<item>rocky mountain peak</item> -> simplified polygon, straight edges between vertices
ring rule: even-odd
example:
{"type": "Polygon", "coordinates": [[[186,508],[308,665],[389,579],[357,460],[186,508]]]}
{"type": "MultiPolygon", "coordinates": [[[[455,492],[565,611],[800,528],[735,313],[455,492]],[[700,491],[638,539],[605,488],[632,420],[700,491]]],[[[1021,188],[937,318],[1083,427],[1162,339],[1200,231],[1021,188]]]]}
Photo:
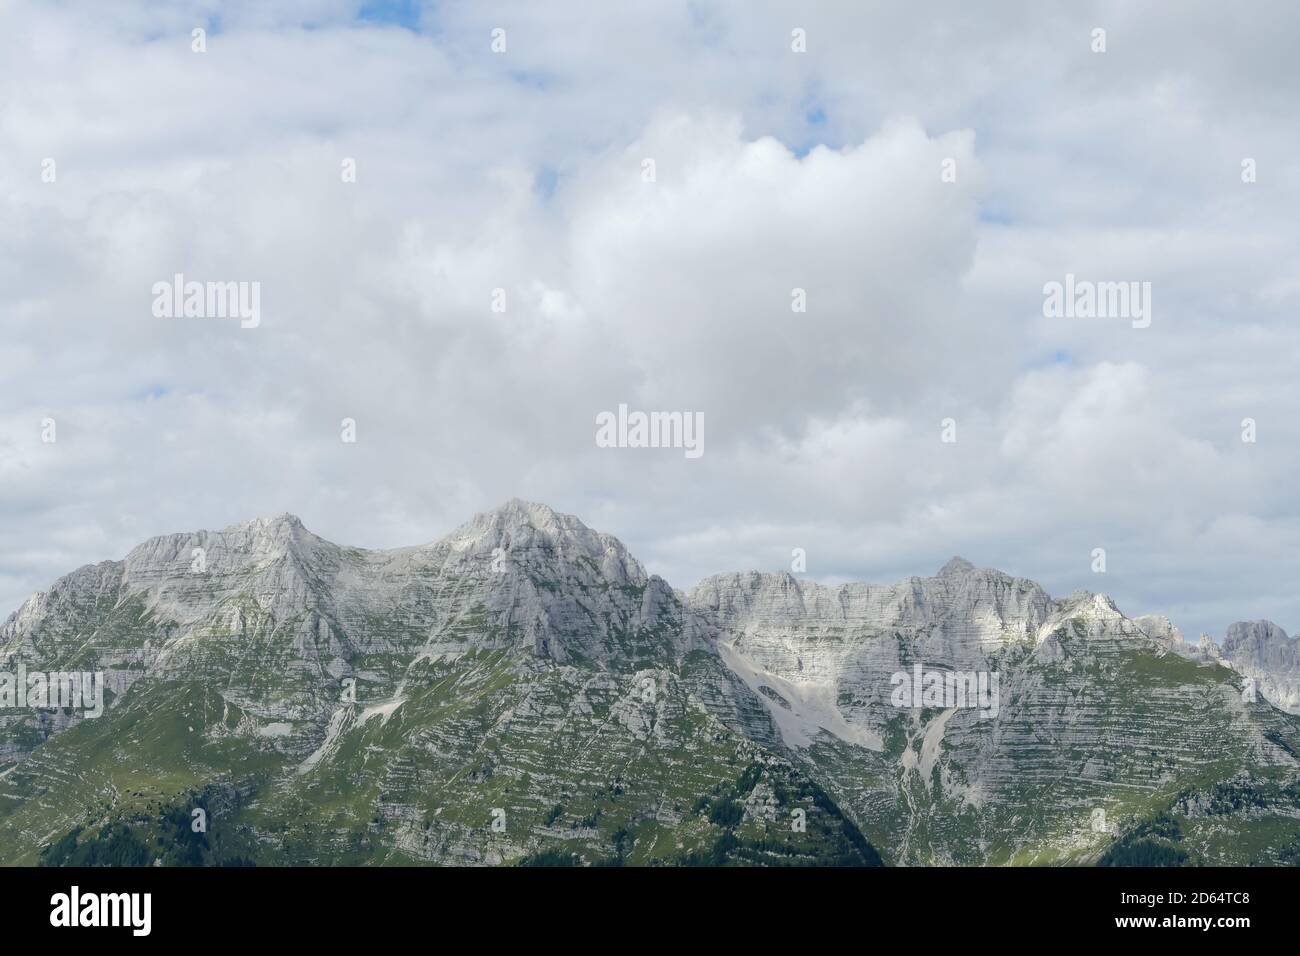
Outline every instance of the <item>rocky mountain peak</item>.
{"type": "Polygon", "coordinates": [[[593,536],[597,534],[575,517],[558,512],[547,505],[516,498],[512,498],[495,508],[477,514],[448,537],[455,539],[473,539],[526,530],[540,531],[554,535],[593,536]]]}
{"type": "Polygon", "coordinates": [[[1133,619],[1135,624],[1145,633],[1163,647],[1169,650],[1181,650],[1185,643],[1184,635],[1178,627],[1165,615],[1143,615],[1133,619]]]}
{"type": "Polygon", "coordinates": [[[937,577],[949,577],[962,575],[971,573],[977,570],[975,566],[970,562],[958,556],[953,556],[939,571],[937,577]]]}
{"type": "Polygon", "coordinates": [[[257,518],[250,521],[232,525],[222,530],[219,534],[238,546],[247,547],[252,553],[261,554],[288,552],[309,553],[325,541],[307,529],[297,516],[287,513],[257,518]]]}
{"type": "Polygon", "coordinates": [[[1266,698],[1278,706],[1293,712],[1300,711],[1300,637],[1289,637],[1284,629],[1268,620],[1238,621],[1229,626],[1221,650],[1221,656],[1238,672],[1259,682],[1259,689],[1266,698]]]}
{"type": "Polygon", "coordinates": [[[592,530],[575,516],[561,513],[544,504],[513,498],[494,509],[480,513],[438,543],[460,553],[478,556],[498,554],[520,556],[525,553],[550,555],[566,564],[586,559],[612,579],[643,585],[649,577],[642,566],[615,536],[592,530]]]}
{"type": "Polygon", "coordinates": [[[195,561],[201,562],[196,567],[219,567],[226,570],[259,568],[288,557],[307,564],[323,548],[335,547],[307,530],[297,516],[284,513],[233,524],[217,531],[204,530],[167,534],[148,539],[127,554],[124,563],[127,582],[153,581],[179,574],[190,574],[195,561]]]}
{"type": "Polygon", "coordinates": [[[290,533],[305,531],[305,527],[299,517],[287,512],[274,515],[258,517],[245,522],[240,522],[230,526],[225,530],[230,531],[241,529],[247,529],[251,531],[283,532],[290,533]]]}
{"type": "Polygon", "coordinates": [[[550,532],[563,532],[576,535],[595,535],[596,533],[575,516],[558,512],[547,504],[516,498],[511,498],[496,508],[475,516],[471,524],[485,521],[492,525],[512,529],[529,527],[550,532]]]}
{"type": "Polygon", "coordinates": [[[1283,628],[1268,620],[1238,621],[1229,625],[1223,645],[1224,655],[1230,657],[1235,653],[1249,646],[1262,649],[1275,647],[1279,649],[1288,647],[1294,643],[1283,628]]]}

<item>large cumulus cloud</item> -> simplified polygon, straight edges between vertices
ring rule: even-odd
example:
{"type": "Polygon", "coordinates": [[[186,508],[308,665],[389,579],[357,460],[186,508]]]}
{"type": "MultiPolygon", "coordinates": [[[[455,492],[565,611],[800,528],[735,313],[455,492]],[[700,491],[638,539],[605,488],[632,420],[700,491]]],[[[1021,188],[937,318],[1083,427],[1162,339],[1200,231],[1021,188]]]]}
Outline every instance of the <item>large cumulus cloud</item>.
{"type": "Polygon", "coordinates": [[[8,607],[78,563],[119,555],[144,536],[288,510],[340,542],[385,547],[428,540],[512,494],[544,500],[617,534],[678,587],[717,569],[788,567],[792,547],[806,548],[810,574],[829,581],[932,572],[953,552],[1043,580],[1052,590],[1108,589],[1129,613],[1167,612],[1192,633],[1244,616],[1300,623],[1289,583],[1295,562],[1296,334],[1294,124],[1287,119],[1298,76],[1281,39],[1298,15],[1287,4],[1225,26],[1211,4],[1141,10],[1103,2],[1045,14],[1029,3],[943,4],[921,16],[890,4],[566,4],[140,3],[104,6],[13,3],[0,12],[0,313],[0,602],[8,607]],[[1066,274],[1153,282],[1153,325],[1044,319],[1041,286],[1066,274]],[[174,274],[262,283],[263,324],[152,318],[150,286],[174,274]],[[594,415],[618,405],[704,412],[706,455],[595,447],[594,415]],[[1108,548],[1107,576],[1090,573],[1092,548],[1108,548]],[[208,53],[190,52],[192,27],[209,29],[208,53]],[[1258,420],[1258,443],[1240,442],[1242,418],[1258,420]],[[1088,49],[1095,26],[1108,29],[1108,53],[1088,49]],[[508,53],[490,52],[492,28],[507,29],[508,53]],[[341,419],[357,420],[357,444],[339,441],[341,419]],[[1259,182],[1241,183],[1242,158],[1258,161],[1259,182]],[[793,28],[807,30],[808,53],[789,50],[793,28]],[[58,442],[40,442],[45,417],[58,421],[58,442]],[[343,159],[356,159],[358,182],[340,182],[343,159]],[[40,181],[46,156],[59,163],[56,183],[40,181]],[[806,290],[807,312],[790,311],[793,288],[806,290]],[[939,440],[945,418],[956,420],[957,442],[939,440]]]}

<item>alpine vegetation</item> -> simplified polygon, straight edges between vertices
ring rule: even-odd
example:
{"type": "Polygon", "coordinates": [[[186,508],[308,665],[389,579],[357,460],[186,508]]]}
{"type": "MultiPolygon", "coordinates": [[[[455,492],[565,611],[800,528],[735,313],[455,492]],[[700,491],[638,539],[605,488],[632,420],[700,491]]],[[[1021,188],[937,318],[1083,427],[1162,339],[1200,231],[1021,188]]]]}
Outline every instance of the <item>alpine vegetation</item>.
{"type": "Polygon", "coordinates": [[[1129,618],[1106,595],[1085,591],[1054,598],[1035,582],[952,558],[938,573],[889,584],[820,584],[782,570],[720,573],[680,591],[646,570],[619,540],[543,505],[514,499],[428,544],[378,551],[335,545],[288,515],[148,539],[119,560],[84,566],[31,597],[0,626],[0,667],[17,675],[87,668],[114,687],[94,722],[40,710],[0,709],[0,862],[53,865],[362,864],[554,865],[1029,864],[1151,860],[1272,865],[1293,862],[1300,839],[1300,716],[1294,715],[1293,639],[1266,621],[1233,626],[1231,642],[1188,645],[1166,617],[1129,618]],[[193,549],[205,549],[205,574],[191,573],[193,549]],[[1242,699],[1242,677],[1256,680],[1255,700],[1242,699]]]}

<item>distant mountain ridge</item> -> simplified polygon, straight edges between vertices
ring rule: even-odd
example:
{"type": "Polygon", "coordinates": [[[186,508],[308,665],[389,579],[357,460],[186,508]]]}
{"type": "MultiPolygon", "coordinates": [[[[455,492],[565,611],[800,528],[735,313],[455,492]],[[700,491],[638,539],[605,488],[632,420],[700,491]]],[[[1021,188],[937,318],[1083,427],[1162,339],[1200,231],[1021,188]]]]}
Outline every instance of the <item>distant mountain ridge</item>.
{"type": "Polygon", "coordinates": [[[1055,600],[1034,582],[952,558],[935,577],[829,587],[785,573],[716,574],[683,593],[648,572],[617,539],[542,505],[514,499],[427,545],[379,551],[341,547],[312,534],[292,514],[145,541],[122,559],[82,567],[30,598],[0,626],[0,670],[100,670],[110,691],[105,716],[87,720],[70,711],[0,709],[0,862],[158,859],[163,862],[778,863],[1030,863],[1094,861],[1147,837],[1141,821],[1170,812],[1181,820],[1177,847],[1160,852],[1192,862],[1286,863],[1288,840],[1300,838],[1300,727],[1296,640],[1268,621],[1233,625],[1223,646],[1189,646],[1167,618],[1126,618],[1107,596],[1084,591],[1055,600]],[[959,706],[896,707],[889,694],[899,675],[928,668],[939,673],[998,673],[1001,699],[996,717],[959,706]],[[172,823],[201,806],[213,825],[200,839],[172,823]],[[1259,699],[1244,694],[1242,677],[1254,678],[1259,699]],[[1219,812],[1223,787],[1239,795],[1219,812]]]}

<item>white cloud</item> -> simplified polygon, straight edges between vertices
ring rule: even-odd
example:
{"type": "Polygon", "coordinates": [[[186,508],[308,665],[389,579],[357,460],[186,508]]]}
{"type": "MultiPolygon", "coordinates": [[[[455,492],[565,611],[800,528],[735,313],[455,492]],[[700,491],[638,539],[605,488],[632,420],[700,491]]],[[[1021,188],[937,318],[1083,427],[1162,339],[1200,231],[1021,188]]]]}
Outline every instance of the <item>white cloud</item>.
{"type": "Polygon", "coordinates": [[[1299,75],[1286,44],[1300,13],[1282,2],[1229,22],[1208,2],[1161,13],[1101,2],[1047,14],[1031,3],[944,3],[924,12],[856,4],[425,4],[417,31],[356,19],[357,3],[140,3],[101,8],[14,2],[0,11],[0,212],[0,603],[7,608],[77,564],[120,555],[144,536],[289,510],[335,541],[382,547],[424,541],[513,494],[547,501],[617,534],[678,587],[716,570],[788,567],[791,547],[807,548],[810,573],[831,581],[930,572],[955,551],[1068,591],[1081,584],[1113,592],[1126,612],[1167,611],[1189,632],[1259,615],[1300,624],[1300,601],[1289,594],[1296,546],[1297,359],[1294,98],[1299,75]],[[150,317],[150,287],[173,274],[262,282],[263,326],[150,317]],[[1042,284],[1065,274],[1153,283],[1153,325],[1043,319],[1042,284]],[[594,447],[594,417],[618,404],[705,412],[706,456],[594,447]],[[1108,547],[1106,579],[1088,573],[1094,546],[1108,547]],[[491,54],[488,31],[506,26],[510,53],[491,54]],[[1088,51],[1090,28],[1108,27],[1108,53],[1088,51]],[[208,53],[190,52],[192,26],[209,27],[208,53]],[[792,27],[808,30],[808,53],[789,51],[792,27]],[[338,441],[343,417],[358,421],[356,445],[338,441]],[[58,443],[39,441],[43,417],[58,420],[58,443]],[[1239,441],[1245,416],[1259,421],[1256,445],[1239,441]],[[1239,181],[1245,156],[1258,160],[1259,182],[1239,181]],[[339,181],[344,157],[357,159],[358,183],[339,181]],[[938,440],[945,417],[957,419],[957,444],[938,440]],[[807,290],[808,312],[790,311],[792,288],[807,290]],[[58,161],[56,184],[39,178],[44,157],[58,161]],[[952,157],[958,182],[940,181],[940,162],[952,157]],[[491,311],[493,289],[506,290],[507,312],[491,311]],[[641,181],[642,159],[655,159],[656,182],[641,181]]]}

